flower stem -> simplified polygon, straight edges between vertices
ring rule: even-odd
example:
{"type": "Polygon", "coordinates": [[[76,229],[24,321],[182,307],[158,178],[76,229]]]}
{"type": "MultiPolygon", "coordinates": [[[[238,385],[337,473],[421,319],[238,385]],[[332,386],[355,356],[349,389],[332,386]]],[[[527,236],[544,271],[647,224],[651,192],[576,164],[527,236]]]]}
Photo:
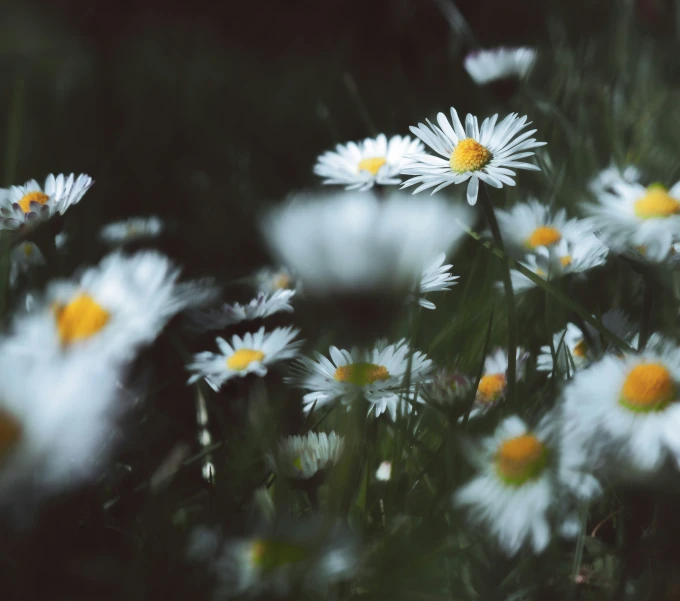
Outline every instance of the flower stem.
{"type": "MultiPolygon", "coordinates": [[[[508,404],[511,408],[515,408],[516,360],[517,350],[515,301],[510,272],[510,265],[503,260],[502,274],[507,308],[508,328],[507,349],[508,359],[507,382],[507,394],[508,404]]],[[[491,230],[496,247],[505,255],[505,250],[502,237],[486,185],[482,184],[480,194],[482,207],[487,221],[491,230]]]]}

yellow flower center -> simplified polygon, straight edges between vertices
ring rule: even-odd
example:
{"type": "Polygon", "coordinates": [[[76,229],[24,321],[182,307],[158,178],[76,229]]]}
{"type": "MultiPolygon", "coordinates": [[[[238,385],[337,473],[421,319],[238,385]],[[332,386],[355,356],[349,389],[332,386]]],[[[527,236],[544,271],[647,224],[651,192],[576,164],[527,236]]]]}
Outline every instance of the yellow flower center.
{"type": "Polygon", "coordinates": [[[646,195],[634,203],[634,211],[637,216],[643,219],[658,218],[665,218],[680,213],[680,202],[669,195],[666,189],[662,186],[657,185],[648,187],[646,195]]]}
{"type": "Polygon", "coordinates": [[[86,294],[79,294],[69,303],[65,305],[57,303],[52,306],[55,317],[58,332],[62,345],[67,346],[77,341],[89,338],[101,330],[108,322],[110,318],[109,312],[104,309],[90,296],[86,294]]]}
{"type": "Polygon", "coordinates": [[[34,251],[34,245],[31,243],[27,242],[23,244],[23,252],[25,256],[25,257],[29,258],[33,255],[34,251]]]}
{"type": "Polygon", "coordinates": [[[560,258],[560,262],[563,268],[564,267],[568,267],[573,261],[572,257],[569,255],[565,255],[561,257],[560,258]]]}
{"type": "Polygon", "coordinates": [[[293,465],[296,469],[301,471],[302,469],[302,460],[300,456],[297,456],[292,462],[293,465]]]}
{"type": "Polygon", "coordinates": [[[450,166],[453,171],[458,173],[462,173],[479,170],[486,166],[492,159],[492,154],[488,149],[472,138],[467,138],[462,140],[457,144],[452,153],[450,159],[450,166]]]}
{"type": "Polygon", "coordinates": [[[483,402],[495,402],[503,393],[506,386],[506,379],[505,375],[501,373],[484,375],[480,380],[478,388],[478,392],[483,402]]]}
{"type": "Polygon", "coordinates": [[[262,351],[245,348],[242,348],[235,351],[234,354],[229,357],[226,362],[228,368],[232,370],[239,371],[246,369],[250,363],[264,359],[265,355],[262,351]]]}
{"type": "Polygon", "coordinates": [[[573,350],[572,355],[579,358],[585,358],[587,354],[588,350],[588,346],[585,340],[581,340],[575,345],[573,350]]]}
{"type": "Polygon", "coordinates": [[[272,281],[272,287],[276,290],[283,289],[287,289],[291,288],[292,281],[289,275],[285,273],[275,275],[272,281]]]}
{"type": "Polygon", "coordinates": [[[532,249],[541,246],[550,246],[560,241],[562,237],[560,231],[555,228],[548,226],[541,226],[536,229],[526,241],[526,246],[532,249]]]}
{"type": "Polygon", "coordinates": [[[355,363],[338,367],[335,372],[334,379],[343,382],[347,382],[359,386],[365,386],[374,382],[387,380],[390,376],[388,370],[383,366],[370,363],[355,363]]]}
{"type": "Polygon", "coordinates": [[[386,158],[380,157],[374,157],[372,158],[367,158],[360,161],[357,167],[358,171],[366,171],[375,176],[383,165],[387,164],[386,158]]]}
{"type": "Polygon", "coordinates": [[[264,571],[269,571],[278,567],[288,564],[296,563],[304,559],[308,556],[307,550],[302,547],[288,542],[263,539],[255,539],[250,544],[249,553],[251,562],[264,571]]]}
{"type": "Polygon", "coordinates": [[[21,425],[8,413],[1,409],[0,410],[0,463],[7,457],[16,446],[21,439],[22,431],[21,425]]]}
{"type": "Polygon", "coordinates": [[[499,448],[496,459],[497,473],[506,483],[514,485],[521,485],[540,476],[547,464],[547,450],[544,444],[535,436],[531,434],[526,434],[504,441],[499,448]]]}
{"type": "Polygon", "coordinates": [[[30,202],[36,202],[43,206],[48,200],[49,196],[39,191],[34,191],[26,194],[20,199],[18,203],[24,213],[30,212],[30,202]]]}
{"type": "Polygon", "coordinates": [[[644,256],[645,255],[646,255],[647,250],[647,246],[645,245],[638,245],[633,248],[638,252],[638,253],[644,256]]]}
{"type": "Polygon", "coordinates": [[[644,363],[636,366],[629,372],[622,389],[620,403],[627,408],[636,412],[647,412],[663,410],[674,398],[676,391],[676,386],[667,368],[658,363],[644,363]]]}

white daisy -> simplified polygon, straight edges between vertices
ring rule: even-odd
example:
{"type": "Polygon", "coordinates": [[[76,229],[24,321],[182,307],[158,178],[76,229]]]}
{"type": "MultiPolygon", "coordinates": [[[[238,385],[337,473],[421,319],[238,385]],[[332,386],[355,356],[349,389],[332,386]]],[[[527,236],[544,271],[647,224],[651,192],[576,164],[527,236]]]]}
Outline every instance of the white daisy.
{"type": "Polygon", "coordinates": [[[23,242],[12,248],[10,259],[10,273],[9,277],[10,285],[14,287],[20,274],[28,273],[33,267],[45,265],[45,258],[37,245],[31,242],[23,242]]]}
{"type": "Polygon", "coordinates": [[[622,464],[642,472],[656,472],[669,456],[680,468],[680,359],[680,348],[655,333],[650,338],[644,351],[636,355],[628,354],[623,356],[605,355],[601,360],[575,375],[564,391],[563,413],[565,436],[570,439],[581,441],[584,446],[592,446],[612,456],[622,464]]]}
{"type": "Polygon", "coordinates": [[[650,262],[664,261],[669,255],[673,243],[678,241],[680,234],[680,181],[669,190],[658,183],[645,187],[638,183],[631,183],[621,180],[612,184],[610,191],[602,191],[598,196],[599,202],[586,204],[584,208],[591,217],[593,228],[599,231],[604,241],[616,252],[625,252],[635,248],[650,262]]]}
{"type": "Polygon", "coordinates": [[[410,127],[411,131],[443,158],[426,154],[412,155],[413,160],[401,173],[417,176],[402,184],[402,188],[420,184],[413,194],[436,186],[434,193],[449,185],[462,183],[469,180],[467,199],[472,206],[477,202],[479,180],[499,189],[504,185],[515,186],[515,173],[511,168],[540,171],[539,166],[519,160],[535,155],[532,149],[545,145],[530,137],[536,130],[519,133],[528,125],[526,116],[520,118],[514,112],[497,124],[498,115],[485,119],[480,128],[476,117],[467,114],[464,128],[453,106],[451,112],[452,126],[442,112],[437,115],[438,127],[427,120],[428,126],[421,123],[416,127],[410,127]]]}
{"type": "Polygon", "coordinates": [[[108,224],[101,229],[100,234],[100,238],[107,244],[111,246],[117,246],[141,240],[157,238],[163,232],[164,224],[162,220],[156,216],[149,217],[135,217],[120,221],[108,224]]]}
{"type": "Polygon", "coordinates": [[[375,477],[379,481],[385,482],[391,480],[392,470],[392,461],[383,461],[380,465],[376,471],[375,477]]]}
{"type": "Polygon", "coordinates": [[[225,304],[217,309],[209,309],[192,311],[188,315],[189,325],[191,329],[202,331],[222,329],[247,320],[262,319],[278,312],[292,312],[293,308],[290,302],[296,290],[279,289],[270,295],[261,292],[245,306],[239,303],[225,304]]]}
{"type": "Polygon", "coordinates": [[[509,78],[525,78],[531,70],[537,58],[537,50],[528,47],[508,48],[502,47],[490,50],[473,51],[466,56],[464,62],[465,69],[473,80],[479,85],[484,85],[499,80],[509,78]]]}
{"type": "Polygon", "coordinates": [[[471,224],[471,215],[467,209],[435,198],[416,203],[407,195],[394,191],[383,202],[375,194],[339,193],[313,198],[297,198],[291,203],[270,213],[263,222],[265,237],[273,252],[300,277],[306,294],[328,295],[338,292],[364,293],[369,292],[389,293],[395,291],[413,290],[424,269],[440,252],[449,250],[463,238],[464,230],[457,223],[471,224]]]}
{"type": "MultiPolygon", "coordinates": [[[[473,408],[470,414],[472,418],[479,413],[484,412],[504,399],[507,385],[508,355],[506,350],[499,348],[485,358],[483,374],[480,379],[473,408]]],[[[530,355],[522,349],[518,348],[516,352],[516,380],[523,379],[525,364],[530,355]]]]}
{"type": "Polygon", "coordinates": [[[191,384],[203,378],[216,392],[228,380],[237,377],[243,377],[252,373],[261,377],[266,375],[268,366],[281,361],[293,358],[298,354],[301,341],[292,342],[300,331],[291,327],[277,328],[267,334],[262,326],[257,332],[244,334],[243,338],[233,335],[230,344],[219,336],[216,340],[220,353],[202,352],[195,355],[193,363],[187,365],[187,369],[194,373],[187,382],[191,384]]]}
{"type": "MultiPolygon", "coordinates": [[[[364,397],[369,403],[369,413],[374,410],[377,417],[387,410],[394,421],[399,411],[409,413],[412,409],[411,404],[405,400],[404,378],[408,368],[410,349],[406,340],[402,339],[395,344],[387,345],[380,340],[372,350],[354,348],[349,351],[330,346],[330,360],[317,352],[316,361],[303,357],[297,361],[295,376],[286,380],[295,386],[312,391],[303,397],[303,410],[307,412],[339,400],[346,406],[364,397]]],[[[411,365],[409,399],[416,395],[416,387],[425,382],[432,368],[432,362],[422,352],[414,351],[411,358],[411,365]]],[[[418,393],[414,401],[425,402],[418,393]]]]}
{"type": "Polygon", "coordinates": [[[511,555],[517,553],[525,543],[529,543],[537,554],[546,548],[551,536],[550,512],[565,500],[565,492],[585,499],[594,496],[599,490],[599,485],[593,477],[574,478],[569,460],[565,464],[570,469],[563,469],[560,454],[571,449],[557,449],[554,442],[555,420],[552,416],[546,416],[532,432],[518,416],[510,416],[501,422],[492,436],[483,440],[473,458],[481,473],[457,492],[454,497],[456,506],[468,508],[471,520],[485,525],[497,539],[504,551],[511,555]]]}
{"type": "Polygon", "coordinates": [[[289,271],[284,266],[278,269],[266,268],[260,269],[255,275],[255,280],[257,291],[267,294],[271,294],[279,290],[293,290],[297,289],[297,283],[289,271]]]}
{"type": "Polygon", "coordinates": [[[452,286],[456,284],[460,276],[454,276],[450,270],[454,266],[450,264],[444,265],[446,258],[446,253],[441,253],[427,268],[422,275],[418,300],[419,305],[426,309],[434,310],[436,307],[434,303],[426,299],[423,295],[432,292],[445,291],[450,290],[452,286]]]}
{"type": "Polygon", "coordinates": [[[439,368],[433,374],[429,382],[422,386],[422,394],[427,402],[442,405],[451,405],[464,400],[467,396],[472,388],[473,384],[467,376],[456,370],[452,370],[443,368],[439,368]]]}
{"type": "Polygon", "coordinates": [[[34,180],[30,180],[22,186],[13,186],[8,189],[0,189],[0,229],[15,230],[26,224],[35,223],[49,219],[54,214],[62,214],[72,205],[78,203],[94,182],[89,176],[82,174],[75,178],[73,173],[67,177],[62,174],[55,176],[51,174],[46,178],[43,188],[34,180]]]}
{"type": "Polygon", "coordinates": [[[625,183],[636,183],[641,179],[642,175],[640,171],[635,167],[631,165],[627,166],[622,170],[620,169],[612,162],[610,166],[601,171],[588,182],[588,188],[594,195],[598,196],[602,193],[611,192],[613,185],[622,181],[625,183]]]}
{"type": "Polygon", "coordinates": [[[41,354],[81,350],[85,353],[100,352],[108,356],[124,359],[130,359],[140,346],[151,343],[174,315],[188,307],[198,306],[215,298],[215,290],[205,284],[194,282],[178,283],[180,271],[168,258],[154,251],[145,251],[129,256],[116,252],[105,257],[98,266],[86,269],[74,280],[56,280],[49,284],[43,298],[30,313],[19,318],[15,324],[17,345],[22,342],[41,354]]]}
{"type": "Polygon", "coordinates": [[[280,443],[276,458],[269,456],[268,460],[272,467],[289,478],[296,478],[309,479],[319,472],[338,463],[343,452],[344,446],[344,438],[332,432],[331,434],[321,433],[310,433],[305,436],[290,436],[280,443]]]}
{"type": "Polygon", "coordinates": [[[351,142],[345,145],[337,145],[335,152],[327,151],[318,158],[314,170],[315,174],[325,178],[323,184],[338,184],[345,185],[347,190],[369,190],[374,184],[385,185],[395,185],[402,182],[398,175],[406,162],[405,155],[422,152],[424,148],[420,141],[408,137],[394,136],[388,140],[383,133],[376,138],[368,138],[358,144],[351,142]]]}

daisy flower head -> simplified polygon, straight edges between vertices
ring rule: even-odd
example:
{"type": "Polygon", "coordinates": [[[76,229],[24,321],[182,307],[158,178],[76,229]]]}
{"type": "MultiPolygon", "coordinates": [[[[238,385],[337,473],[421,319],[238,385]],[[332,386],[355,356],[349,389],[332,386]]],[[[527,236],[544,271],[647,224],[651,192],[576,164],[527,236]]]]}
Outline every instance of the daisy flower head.
{"type": "Polygon", "coordinates": [[[603,193],[611,192],[614,185],[620,182],[627,183],[638,183],[642,177],[641,173],[635,166],[629,165],[620,170],[613,162],[609,166],[601,171],[588,182],[588,187],[591,193],[597,196],[603,193]]]}
{"type": "Polygon", "coordinates": [[[376,185],[396,185],[402,182],[398,176],[401,169],[407,161],[405,155],[422,152],[423,146],[419,140],[413,140],[408,136],[393,136],[388,140],[383,133],[376,138],[368,138],[359,143],[350,142],[344,145],[337,145],[335,151],[327,151],[318,158],[314,170],[315,175],[325,178],[323,184],[337,184],[344,185],[346,190],[366,191],[376,185]]]}
{"type": "Polygon", "coordinates": [[[473,384],[470,379],[460,371],[443,368],[440,368],[433,372],[431,380],[422,386],[422,394],[426,402],[441,405],[453,405],[466,399],[472,388],[473,384]]]}
{"type": "Polygon", "coordinates": [[[46,265],[45,259],[41,251],[35,243],[26,241],[19,244],[12,249],[10,257],[10,272],[9,279],[11,286],[15,286],[20,274],[24,274],[31,270],[33,267],[46,265]]]}
{"type": "Polygon", "coordinates": [[[73,173],[67,177],[61,174],[55,177],[52,173],[46,179],[43,187],[35,180],[30,180],[21,186],[13,186],[8,189],[0,189],[0,229],[15,230],[25,225],[34,224],[47,220],[55,214],[62,214],[72,205],[78,203],[94,182],[89,176],[82,174],[75,178],[73,173]]]}
{"type": "Polygon", "coordinates": [[[413,290],[423,271],[441,252],[451,250],[463,237],[464,229],[457,224],[469,225],[473,219],[466,209],[435,198],[414,204],[410,196],[394,191],[382,202],[375,194],[337,193],[308,198],[298,197],[283,207],[270,212],[263,221],[263,232],[272,252],[300,278],[306,294],[325,296],[341,293],[347,294],[388,293],[413,290]]]}
{"type": "Polygon", "coordinates": [[[471,52],[465,57],[464,66],[471,78],[479,85],[484,85],[496,81],[511,78],[523,78],[528,75],[536,61],[537,53],[535,49],[527,47],[509,48],[502,47],[497,49],[475,51],[471,52]]]}
{"type": "Polygon", "coordinates": [[[266,267],[257,271],[255,275],[255,283],[257,291],[267,294],[271,294],[281,290],[294,290],[298,288],[296,280],[287,268],[283,267],[276,269],[266,267]]]}
{"type": "MultiPolygon", "coordinates": [[[[474,416],[489,409],[504,399],[507,385],[508,356],[506,350],[499,348],[485,358],[483,374],[479,382],[473,409],[470,415],[474,416]]],[[[517,370],[516,375],[518,381],[523,377],[525,364],[529,357],[529,353],[518,347],[516,357],[517,370]]]]}
{"type": "MultiPolygon", "coordinates": [[[[295,367],[295,375],[287,380],[293,385],[311,391],[303,396],[303,410],[307,412],[337,401],[348,405],[364,397],[369,404],[369,413],[373,411],[377,417],[387,411],[392,419],[396,420],[399,412],[408,413],[412,411],[411,404],[405,400],[404,379],[408,369],[410,354],[411,358],[410,387],[409,396],[416,395],[416,387],[427,381],[432,367],[432,361],[419,351],[411,351],[406,340],[402,339],[393,345],[380,341],[371,349],[353,348],[349,351],[330,346],[330,359],[318,353],[315,360],[304,357],[300,358],[295,367]]],[[[415,402],[424,402],[419,393],[415,402]]]]}
{"type": "Polygon", "coordinates": [[[440,156],[417,154],[411,156],[411,161],[401,173],[415,176],[402,184],[402,188],[421,184],[414,190],[414,194],[434,187],[433,194],[446,186],[468,182],[467,199],[469,204],[474,205],[477,199],[480,180],[498,189],[505,185],[514,186],[516,173],[510,168],[540,171],[539,166],[521,160],[534,155],[533,149],[546,144],[529,137],[537,130],[530,130],[520,134],[529,124],[526,116],[520,117],[513,112],[497,124],[498,115],[485,119],[480,127],[476,116],[467,114],[464,128],[456,111],[452,106],[450,124],[443,112],[437,115],[438,126],[427,120],[427,125],[421,124],[410,128],[413,133],[440,156]]]}
{"type": "Polygon", "coordinates": [[[261,377],[266,376],[269,366],[275,363],[293,358],[297,355],[302,341],[293,341],[300,331],[291,327],[277,328],[269,333],[262,326],[257,332],[245,334],[242,338],[236,335],[231,337],[231,344],[219,336],[216,341],[220,353],[204,352],[196,354],[193,362],[186,366],[193,374],[187,383],[191,384],[203,378],[217,392],[225,382],[236,377],[244,377],[251,373],[261,377]]]}
{"type": "Polygon", "coordinates": [[[110,246],[119,246],[138,241],[158,238],[162,233],[164,229],[164,223],[158,216],[151,216],[149,217],[134,217],[121,221],[108,224],[100,230],[100,237],[103,242],[110,246]]]}
{"type": "Polygon", "coordinates": [[[457,284],[458,276],[453,275],[450,270],[454,266],[450,264],[444,264],[446,257],[446,253],[441,253],[435,259],[425,270],[421,278],[419,294],[418,300],[418,304],[425,309],[434,310],[437,306],[433,303],[422,296],[431,292],[446,291],[450,290],[453,285],[457,284]]]}
{"type": "Polygon", "coordinates": [[[276,459],[272,457],[267,458],[271,466],[288,478],[299,479],[310,479],[319,472],[338,464],[344,449],[344,438],[333,432],[329,434],[311,432],[304,436],[290,436],[280,443],[276,459]]]}
{"type": "Polygon", "coordinates": [[[583,447],[593,446],[623,466],[645,473],[655,472],[661,468],[666,459],[671,458],[680,468],[680,349],[674,344],[654,333],[650,338],[644,351],[638,354],[606,355],[598,362],[577,373],[564,390],[563,414],[565,437],[580,441],[583,447]]]}

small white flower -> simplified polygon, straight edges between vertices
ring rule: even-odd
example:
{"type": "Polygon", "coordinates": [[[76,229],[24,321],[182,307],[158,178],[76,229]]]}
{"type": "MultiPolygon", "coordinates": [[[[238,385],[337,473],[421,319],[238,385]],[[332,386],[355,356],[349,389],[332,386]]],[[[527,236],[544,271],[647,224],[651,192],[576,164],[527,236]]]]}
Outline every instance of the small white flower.
{"type": "Polygon", "coordinates": [[[73,173],[67,177],[62,174],[55,176],[51,174],[46,178],[43,188],[34,180],[30,180],[22,186],[13,186],[8,189],[0,189],[0,229],[16,230],[26,224],[37,223],[48,219],[55,214],[62,214],[72,205],[78,203],[94,182],[89,176],[82,174],[75,178],[73,173]]]}
{"type": "Polygon", "coordinates": [[[465,69],[473,80],[479,85],[484,85],[499,80],[509,78],[525,78],[531,70],[537,58],[537,50],[528,47],[508,48],[495,48],[497,49],[476,51],[469,53],[464,60],[465,69]]]}
{"type": "MultiPolygon", "coordinates": [[[[505,398],[507,383],[508,357],[507,350],[499,348],[485,358],[483,374],[480,379],[473,408],[470,414],[471,418],[483,413],[505,398]]],[[[516,348],[516,379],[521,380],[524,375],[525,364],[529,357],[529,353],[520,348],[516,348]]]]}
{"type": "Polygon", "coordinates": [[[242,338],[234,334],[230,344],[220,336],[216,340],[220,353],[202,352],[195,355],[193,363],[187,365],[187,369],[194,372],[187,383],[191,384],[203,378],[216,392],[228,380],[237,377],[243,377],[252,373],[261,377],[266,375],[269,366],[274,363],[293,358],[298,354],[301,341],[292,342],[300,331],[291,327],[277,328],[267,334],[262,326],[257,332],[245,334],[242,338]]]}
{"type": "Polygon", "coordinates": [[[391,479],[392,469],[392,463],[389,461],[383,461],[380,465],[376,472],[376,479],[379,481],[388,481],[391,479]]]}
{"type": "Polygon", "coordinates": [[[480,128],[477,118],[468,113],[464,128],[455,109],[451,107],[451,125],[443,112],[437,115],[438,127],[427,120],[428,126],[421,123],[416,127],[410,127],[411,131],[443,158],[426,154],[412,155],[413,160],[401,173],[417,176],[402,184],[402,188],[420,184],[413,194],[434,187],[433,194],[447,186],[468,181],[467,198],[469,204],[474,205],[477,199],[480,180],[498,189],[505,185],[514,186],[516,173],[509,168],[539,171],[539,166],[519,160],[535,155],[532,150],[545,144],[530,137],[536,130],[519,133],[528,125],[526,116],[520,118],[514,112],[497,124],[498,115],[485,119],[480,128]]]}
{"type": "Polygon", "coordinates": [[[296,280],[284,266],[278,269],[266,268],[260,269],[255,275],[255,280],[257,291],[267,294],[271,294],[281,290],[295,290],[298,288],[296,280]]]}
{"type": "Polygon", "coordinates": [[[117,246],[140,240],[157,238],[162,232],[164,228],[164,222],[158,217],[153,216],[149,217],[134,217],[129,219],[108,224],[101,229],[100,234],[100,238],[107,244],[111,246],[117,246]]]}
{"type": "Polygon", "coordinates": [[[309,479],[319,472],[338,463],[343,452],[344,446],[344,438],[332,432],[331,434],[321,433],[310,433],[305,436],[290,436],[280,443],[277,458],[269,457],[269,463],[284,475],[290,478],[296,478],[309,479]]]}
{"type": "MultiPolygon", "coordinates": [[[[347,405],[363,397],[370,403],[369,412],[374,411],[377,417],[387,410],[394,421],[400,411],[408,414],[413,408],[405,399],[404,378],[408,368],[410,349],[404,338],[395,344],[387,345],[379,341],[372,350],[354,348],[350,351],[329,347],[330,359],[316,352],[316,361],[303,357],[297,361],[296,374],[287,381],[298,387],[313,391],[303,396],[303,410],[307,412],[337,401],[347,405]]],[[[409,397],[413,397],[417,385],[426,382],[433,364],[422,352],[414,351],[411,358],[410,390],[409,397]]],[[[424,402],[419,393],[415,402],[424,402]]]]}
{"type": "Polygon", "coordinates": [[[383,133],[376,138],[368,138],[358,144],[351,142],[345,145],[337,145],[335,152],[327,151],[319,157],[314,169],[314,173],[325,179],[323,184],[340,184],[346,186],[346,190],[355,190],[364,191],[372,188],[374,184],[385,185],[401,184],[401,180],[398,176],[406,161],[404,156],[423,151],[423,146],[417,139],[412,141],[410,137],[394,136],[388,140],[383,133]]]}
{"type": "Polygon", "coordinates": [[[393,191],[383,202],[375,194],[339,193],[313,198],[298,198],[284,207],[270,213],[264,221],[263,227],[266,239],[274,253],[301,279],[306,294],[328,295],[340,292],[362,293],[375,292],[384,293],[413,290],[424,269],[441,251],[450,251],[465,233],[458,224],[470,225],[471,219],[469,209],[434,198],[414,203],[408,195],[393,191]]]}
{"type": "Polygon", "coordinates": [[[453,265],[449,264],[443,265],[446,258],[446,253],[441,253],[424,272],[421,279],[420,288],[420,295],[418,298],[419,305],[426,309],[434,310],[436,307],[434,303],[426,299],[423,295],[432,292],[445,291],[450,290],[453,285],[457,284],[458,276],[454,276],[450,271],[453,265]]]}
{"type": "Polygon", "coordinates": [[[612,162],[610,166],[603,170],[588,182],[588,188],[594,195],[598,196],[603,193],[611,192],[614,185],[622,181],[625,183],[636,183],[641,179],[642,173],[635,167],[630,165],[621,170],[612,162]]]}
{"type": "Polygon", "coordinates": [[[12,248],[10,259],[10,273],[9,277],[10,285],[14,287],[20,274],[26,273],[34,267],[45,265],[45,258],[37,245],[31,242],[23,242],[12,248]]]}

